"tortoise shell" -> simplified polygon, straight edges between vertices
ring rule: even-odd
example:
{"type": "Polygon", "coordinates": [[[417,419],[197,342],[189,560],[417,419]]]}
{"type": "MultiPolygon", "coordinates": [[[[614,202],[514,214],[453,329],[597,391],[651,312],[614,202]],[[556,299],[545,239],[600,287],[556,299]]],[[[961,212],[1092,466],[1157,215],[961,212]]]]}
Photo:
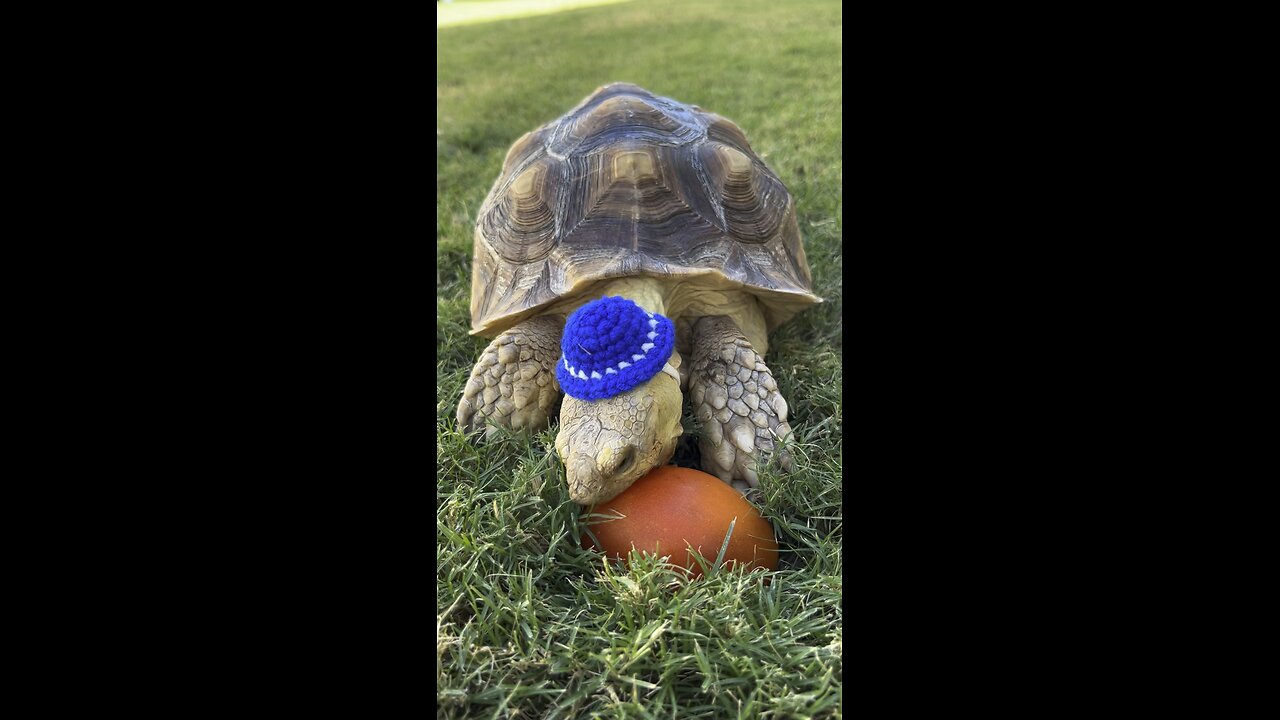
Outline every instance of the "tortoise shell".
{"type": "Polygon", "coordinates": [[[509,150],[500,175],[480,209],[475,236],[471,303],[472,333],[491,337],[565,299],[585,294],[603,280],[634,276],[665,278],[722,289],[741,288],[759,297],[771,330],[804,307],[817,301],[797,224],[793,198],[780,180],[752,150],[743,132],[727,119],[626,84],[617,83],[602,87],[561,118],[521,137],[509,150]]]}

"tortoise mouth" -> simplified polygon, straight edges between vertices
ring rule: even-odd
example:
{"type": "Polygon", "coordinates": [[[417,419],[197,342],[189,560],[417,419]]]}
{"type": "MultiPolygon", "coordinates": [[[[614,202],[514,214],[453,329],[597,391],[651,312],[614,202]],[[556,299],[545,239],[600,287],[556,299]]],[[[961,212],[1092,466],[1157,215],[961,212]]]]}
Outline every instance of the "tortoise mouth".
{"type": "Polygon", "coordinates": [[[601,459],[584,453],[575,453],[566,464],[566,471],[571,500],[578,504],[586,506],[612,499],[630,486],[650,469],[640,463],[638,449],[633,446],[612,456],[602,467],[601,459]]]}

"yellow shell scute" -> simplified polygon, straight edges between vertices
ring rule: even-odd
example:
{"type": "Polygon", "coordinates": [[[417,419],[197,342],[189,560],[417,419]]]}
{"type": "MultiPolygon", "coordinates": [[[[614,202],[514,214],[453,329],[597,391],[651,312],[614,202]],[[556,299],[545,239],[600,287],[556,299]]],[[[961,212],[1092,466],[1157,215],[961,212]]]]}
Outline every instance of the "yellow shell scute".
{"type": "Polygon", "coordinates": [[[730,173],[737,175],[744,175],[749,173],[752,168],[752,162],[744,153],[737,149],[730,146],[722,144],[718,146],[717,151],[723,156],[730,173]]]}
{"type": "Polygon", "coordinates": [[[539,173],[537,167],[532,167],[527,169],[519,175],[511,185],[510,192],[516,196],[522,198],[532,195],[537,182],[539,173]]]}
{"type": "Polygon", "coordinates": [[[613,173],[616,178],[637,180],[655,177],[655,172],[653,158],[650,153],[643,151],[621,152],[613,158],[613,173]]]}

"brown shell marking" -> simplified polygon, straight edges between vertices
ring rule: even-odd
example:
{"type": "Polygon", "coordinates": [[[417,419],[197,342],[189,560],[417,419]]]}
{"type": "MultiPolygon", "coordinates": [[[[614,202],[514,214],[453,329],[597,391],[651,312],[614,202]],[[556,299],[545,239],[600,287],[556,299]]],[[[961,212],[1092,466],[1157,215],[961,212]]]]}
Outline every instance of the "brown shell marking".
{"type": "Polygon", "coordinates": [[[481,216],[480,231],[487,237],[494,238],[493,247],[506,260],[513,263],[525,263],[545,257],[555,244],[557,227],[554,209],[560,186],[561,169],[559,163],[546,157],[524,166],[518,173],[512,175],[503,192],[491,197],[491,211],[481,216]]]}
{"type": "Polygon", "coordinates": [[[751,158],[735,147],[719,142],[709,141],[699,146],[699,156],[720,191],[726,227],[731,234],[744,242],[764,242],[775,236],[786,214],[790,210],[788,193],[777,178],[766,172],[759,172],[751,158]]]}
{"type": "Polygon", "coordinates": [[[547,152],[559,156],[590,153],[620,135],[625,135],[635,140],[672,144],[686,144],[705,136],[704,125],[698,121],[690,108],[664,98],[657,97],[637,87],[618,84],[601,89],[577,108],[555,123],[547,143],[547,152]]]}
{"type": "Polygon", "coordinates": [[[501,174],[479,212],[476,232],[471,306],[473,333],[491,336],[599,280],[633,275],[706,277],[710,272],[761,297],[771,328],[807,304],[821,301],[812,294],[810,275],[795,220],[794,203],[784,185],[751,149],[740,129],[722,117],[650,93],[634,85],[616,84],[601,88],[562,118],[521,137],[509,151],[501,174]]]}
{"type": "Polygon", "coordinates": [[[703,191],[684,182],[678,169],[691,163],[688,149],[626,140],[595,153],[567,158],[568,175],[591,179],[568,189],[563,232],[556,253],[571,264],[580,263],[590,268],[587,258],[631,257],[639,270],[641,258],[665,258],[681,248],[672,244],[672,238],[681,237],[686,245],[696,247],[699,238],[718,239],[723,236],[723,226],[714,222],[716,212],[703,191]]]}
{"type": "Polygon", "coordinates": [[[504,160],[502,176],[508,176],[513,169],[524,164],[539,155],[545,155],[545,142],[549,133],[548,128],[544,127],[524,134],[511,146],[504,160]]]}

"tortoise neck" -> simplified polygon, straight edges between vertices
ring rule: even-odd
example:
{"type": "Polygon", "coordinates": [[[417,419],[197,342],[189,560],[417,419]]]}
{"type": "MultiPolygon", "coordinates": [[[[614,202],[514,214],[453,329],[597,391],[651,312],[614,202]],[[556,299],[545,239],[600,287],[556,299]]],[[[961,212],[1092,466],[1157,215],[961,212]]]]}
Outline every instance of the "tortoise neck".
{"type": "Polygon", "coordinates": [[[606,283],[602,289],[602,296],[620,296],[631,300],[649,312],[666,315],[666,304],[662,284],[653,278],[637,277],[633,278],[622,278],[606,283]]]}

